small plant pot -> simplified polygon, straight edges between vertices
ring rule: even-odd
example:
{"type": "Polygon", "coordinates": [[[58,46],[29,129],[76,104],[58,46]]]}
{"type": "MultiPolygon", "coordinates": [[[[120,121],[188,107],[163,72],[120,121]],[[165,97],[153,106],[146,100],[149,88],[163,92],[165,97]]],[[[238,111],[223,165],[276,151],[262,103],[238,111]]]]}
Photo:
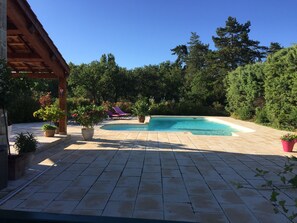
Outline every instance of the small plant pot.
{"type": "Polygon", "coordinates": [[[44,136],[47,137],[54,137],[55,133],[56,130],[45,130],[44,132],[44,136]]]}
{"type": "Polygon", "coordinates": [[[281,141],[282,143],[284,153],[285,152],[292,152],[294,147],[294,145],[296,142],[296,140],[287,141],[283,140],[281,141]]]}
{"type": "Polygon", "coordinates": [[[94,128],[82,128],[82,135],[85,141],[90,140],[93,138],[94,132],[94,128]]]}
{"type": "Polygon", "coordinates": [[[144,123],[145,121],[145,116],[138,116],[138,119],[140,123],[144,123]]]}

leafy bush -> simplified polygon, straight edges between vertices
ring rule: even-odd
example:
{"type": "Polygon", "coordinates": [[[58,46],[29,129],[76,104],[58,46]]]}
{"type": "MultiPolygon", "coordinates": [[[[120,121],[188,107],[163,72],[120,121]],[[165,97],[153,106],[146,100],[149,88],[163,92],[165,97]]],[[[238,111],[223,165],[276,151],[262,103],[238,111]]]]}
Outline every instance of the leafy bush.
{"type": "Polygon", "coordinates": [[[23,133],[24,132],[17,134],[17,136],[15,138],[15,142],[14,146],[16,150],[19,154],[22,154],[30,152],[35,152],[37,148],[37,145],[38,143],[33,134],[28,132],[27,133],[23,133]]]}
{"type": "Polygon", "coordinates": [[[56,130],[57,128],[58,127],[48,124],[44,124],[42,127],[43,132],[44,131],[49,130],[56,130]]]}
{"type": "Polygon", "coordinates": [[[141,98],[137,100],[132,108],[133,115],[134,114],[138,116],[145,116],[149,114],[149,105],[146,98],[141,98]]]}
{"type": "Polygon", "coordinates": [[[77,108],[72,115],[72,116],[76,122],[87,128],[92,128],[101,121],[102,121],[106,114],[103,107],[101,106],[92,105],[88,105],[86,106],[82,106],[77,108]]]}
{"type": "Polygon", "coordinates": [[[36,117],[43,119],[45,121],[56,122],[60,121],[58,120],[65,115],[64,110],[63,112],[60,108],[55,105],[49,105],[51,106],[47,106],[38,110],[33,113],[33,116],[36,117]]]}
{"type": "MultiPolygon", "coordinates": [[[[67,117],[70,118],[71,118],[71,116],[74,110],[81,106],[85,106],[90,105],[92,104],[90,100],[86,98],[80,98],[75,97],[71,98],[67,98],[67,117]]],[[[58,98],[55,103],[57,106],[59,102],[58,100],[58,98]]]]}
{"type": "Polygon", "coordinates": [[[277,128],[296,129],[297,125],[296,118],[297,120],[297,66],[296,62],[297,58],[297,45],[289,48],[283,49],[268,57],[265,68],[266,79],[265,80],[265,97],[266,101],[267,117],[272,125],[277,128]]]}
{"type": "Polygon", "coordinates": [[[47,106],[49,106],[53,103],[52,102],[51,92],[49,92],[45,95],[42,95],[39,99],[40,106],[43,108],[47,106]]]}
{"type": "Polygon", "coordinates": [[[269,121],[267,117],[267,115],[266,108],[264,107],[262,108],[256,108],[255,121],[257,123],[261,124],[265,124],[269,123],[269,121]]]}
{"type": "Polygon", "coordinates": [[[264,65],[259,63],[258,64],[248,65],[243,67],[239,67],[235,70],[229,73],[226,78],[227,92],[227,110],[234,116],[244,120],[252,119],[256,112],[256,105],[259,100],[259,98],[263,98],[264,94],[264,65]]]}
{"type": "Polygon", "coordinates": [[[34,111],[35,111],[39,108],[39,104],[37,100],[35,100],[32,96],[25,94],[24,95],[16,96],[13,99],[13,103],[10,104],[8,108],[8,112],[9,116],[13,123],[18,123],[35,122],[39,120],[33,116],[34,111]]]}

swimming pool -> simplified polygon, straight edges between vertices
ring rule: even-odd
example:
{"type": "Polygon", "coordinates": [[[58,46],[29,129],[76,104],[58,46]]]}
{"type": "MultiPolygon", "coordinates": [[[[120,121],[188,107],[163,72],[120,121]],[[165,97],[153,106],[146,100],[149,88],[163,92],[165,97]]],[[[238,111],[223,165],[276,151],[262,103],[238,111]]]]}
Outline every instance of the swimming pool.
{"type": "Polygon", "coordinates": [[[149,124],[111,124],[103,125],[101,128],[105,130],[122,131],[149,131],[172,132],[190,132],[195,135],[210,135],[229,136],[233,133],[243,131],[234,125],[233,126],[225,124],[218,120],[212,118],[194,117],[151,117],[149,124]]]}

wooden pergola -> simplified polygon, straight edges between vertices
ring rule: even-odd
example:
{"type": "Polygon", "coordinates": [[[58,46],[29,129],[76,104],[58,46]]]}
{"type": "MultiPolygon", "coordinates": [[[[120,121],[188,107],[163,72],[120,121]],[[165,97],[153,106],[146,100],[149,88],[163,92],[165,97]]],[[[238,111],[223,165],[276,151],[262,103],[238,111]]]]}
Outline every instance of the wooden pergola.
{"type": "MultiPolygon", "coordinates": [[[[7,60],[8,64],[12,69],[12,73],[14,77],[24,76],[31,78],[58,79],[59,83],[58,96],[59,94],[59,105],[62,110],[67,111],[66,105],[67,87],[67,78],[69,75],[69,67],[57,48],[52,41],[35,14],[26,0],[7,0],[7,60]]],[[[67,134],[67,120],[66,116],[60,119],[59,124],[59,134],[67,134]]]]}

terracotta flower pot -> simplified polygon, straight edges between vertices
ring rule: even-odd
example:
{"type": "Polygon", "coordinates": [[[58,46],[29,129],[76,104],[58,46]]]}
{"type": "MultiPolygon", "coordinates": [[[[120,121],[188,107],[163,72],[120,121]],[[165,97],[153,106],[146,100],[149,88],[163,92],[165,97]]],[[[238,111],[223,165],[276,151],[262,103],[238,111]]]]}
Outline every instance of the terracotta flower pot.
{"type": "Polygon", "coordinates": [[[145,116],[138,116],[138,119],[140,123],[144,123],[145,120],[145,116]]]}
{"type": "Polygon", "coordinates": [[[295,144],[297,140],[293,140],[289,141],[281,140],[284,152],[292,152],[292,151],[294,147],[294,143],[295,144]]]}
{"type": "Polygon", "coordinates": [[[94,128],[82,128],[82,135],[84,139],[84,140],[88,141],[86,140],[91,140],[93,138],[94,132],[94,128]]]}
{"type": "Polygon", "coordinates": [[[44,136],[47,137],[54,137],[55,133],[56,130],[45,130],[44,132],[44,136]]]}

